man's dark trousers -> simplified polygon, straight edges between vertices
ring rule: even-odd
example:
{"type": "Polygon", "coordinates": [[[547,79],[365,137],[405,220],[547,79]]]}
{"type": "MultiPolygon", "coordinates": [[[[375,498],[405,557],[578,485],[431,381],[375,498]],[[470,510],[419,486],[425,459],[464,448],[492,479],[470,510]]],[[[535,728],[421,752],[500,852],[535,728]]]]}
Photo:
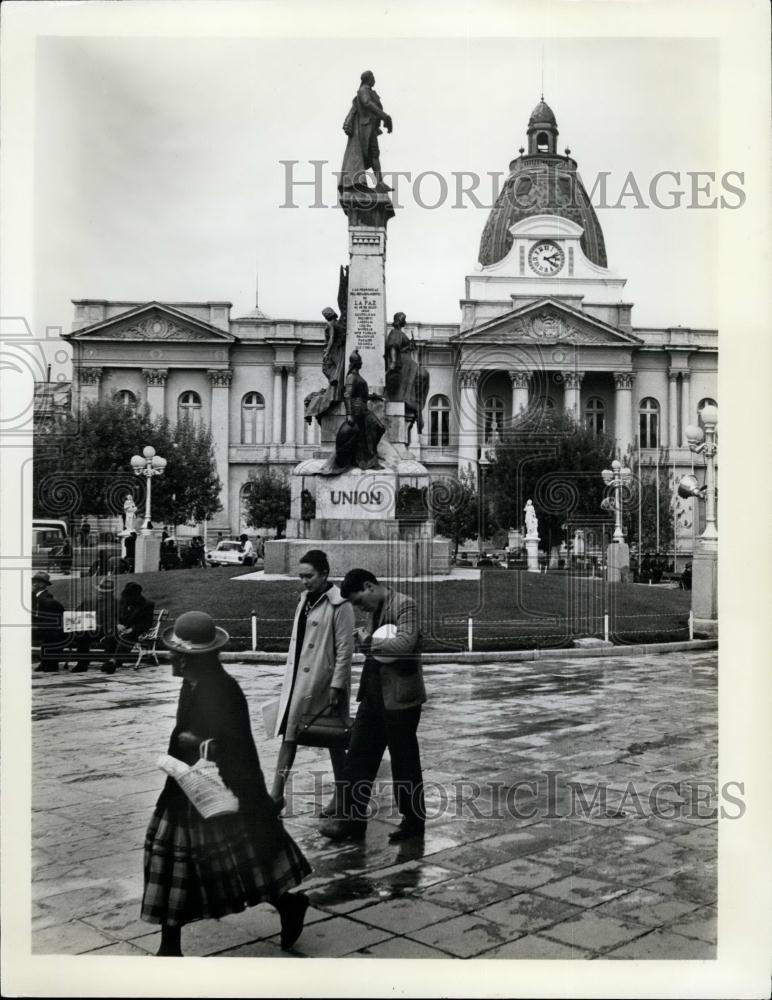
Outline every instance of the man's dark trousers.
{"type": "Polygon", "coordinates": [[[346,759],[345,775],[342,791],[344,816],[354,822],[366,822],[372,787],[385,751],[389,750],[395,798],[399,811],[407,824],[424,825],[425,813],[422,774],[417,734],[421,713],[421,705],[399,710],[387,711],[366,697],[360,702],[352,731],[351,740],[346,759]]]}

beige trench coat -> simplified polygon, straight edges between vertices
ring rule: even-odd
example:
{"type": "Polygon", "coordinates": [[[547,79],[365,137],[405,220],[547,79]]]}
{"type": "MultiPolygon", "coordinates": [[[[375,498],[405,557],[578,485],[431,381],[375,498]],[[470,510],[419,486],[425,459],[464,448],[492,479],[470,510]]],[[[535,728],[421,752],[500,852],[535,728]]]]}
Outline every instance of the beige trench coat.
{"type": "Polygon", "coordinates": [[[293,690],[293,677],[298,623],[308,597],[307,592],[302,595],[296,610],[287,657],[278,713],[279,726],[286,714],[287,721],[284,739],[295,740],[300,717],[305,714],[315,714],[329,705],[329,692],[331,687],[344,689],[343,703],[338,710],[348,715],[351,680],[351,664],[354,648],[354,612],[351,604],[343,599],[338,586],[331,586],[308,615],[303,643],[293,690]]]}

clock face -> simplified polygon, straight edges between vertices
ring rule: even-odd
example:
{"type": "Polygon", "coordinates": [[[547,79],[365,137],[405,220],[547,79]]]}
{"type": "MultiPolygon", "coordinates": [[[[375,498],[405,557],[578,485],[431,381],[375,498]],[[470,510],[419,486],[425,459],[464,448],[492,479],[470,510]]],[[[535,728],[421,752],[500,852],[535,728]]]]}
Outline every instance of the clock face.
{"type": "Polygon", "coordinates": [[[540,275],[549,276],[557,273],[563,268],[565,257],[563,251],[559,245],[551,241],[540,241],[532,246],[528,256],[529,264],[533,271],[540,275]]]}

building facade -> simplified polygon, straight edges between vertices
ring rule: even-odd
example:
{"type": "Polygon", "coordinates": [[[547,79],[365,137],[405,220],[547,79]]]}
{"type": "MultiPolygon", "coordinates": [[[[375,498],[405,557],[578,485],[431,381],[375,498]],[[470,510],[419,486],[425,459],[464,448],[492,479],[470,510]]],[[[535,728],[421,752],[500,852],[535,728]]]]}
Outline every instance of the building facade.
{"type": "MultiPolygon", "coordinates": [[[[566,408],[582,423],[614,436],[621,457],[639,450],[643,460],[655,461],[666,447],[668,464],[676,474],[693,468],[684,428],[699,421],[699,407],[717,399],[717,330],[636,327],[624,291],[626,279],[609,267],[602,230],[569,152],[557,152],[558,128],[553,112],[542,99],[530,117],[526,139],[484,227],[476,272],[466,277],[459,324],[414,323],[409,328],[419,346],[419,361],[429,370],[430,382],[423,433],[411,443],[416,455],[434,476],[477,469],[479,460],[524,408],[537,406],[566,408]]],[[[242,491],[257,468],[269,466],[287,471],[319,449],[319,426],[304,421],[304,398],[322,386],[323,323],[268,318],[257,308],[246,316],[232,317],[229,302],[164,303],[76,299],[73,329],[66,337],[73,349],[73,406],[91,399],[120,398],[129,406],[147,402],[152,410],[174,421],[184,418],[205,421],[212,429],[224,508],[210,527],[234,532],[242,529],[242,491]]],[[[690,500],[680,510],[678,549],[690,553],[698,524],[690,500]]]]}

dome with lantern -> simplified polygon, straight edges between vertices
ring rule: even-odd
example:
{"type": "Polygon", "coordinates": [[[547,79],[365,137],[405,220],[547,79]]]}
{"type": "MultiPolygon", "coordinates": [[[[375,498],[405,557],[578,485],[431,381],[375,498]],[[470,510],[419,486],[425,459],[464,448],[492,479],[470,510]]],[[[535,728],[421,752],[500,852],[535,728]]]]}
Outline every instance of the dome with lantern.
{"type": "Polygon", "coordinates": [[[513,238],[509,228],[528,217],[535,215],[554,215],[569,219],[584,228],[580,243],[585,256],[594,264],[606,269],[607,259],[603,233],[589,197],[578,174],[576,161],[570,157],[568,148],[563,156],[557,153],[558,128],[555,114],[542,97],[530,115],[527,130],[528,148],[521,147],[519,156],[510,163],[508,177],[490,213],[482,234],[478,258],[481,265],[490,266],[502,260],[511,249],[513,238]]]}

